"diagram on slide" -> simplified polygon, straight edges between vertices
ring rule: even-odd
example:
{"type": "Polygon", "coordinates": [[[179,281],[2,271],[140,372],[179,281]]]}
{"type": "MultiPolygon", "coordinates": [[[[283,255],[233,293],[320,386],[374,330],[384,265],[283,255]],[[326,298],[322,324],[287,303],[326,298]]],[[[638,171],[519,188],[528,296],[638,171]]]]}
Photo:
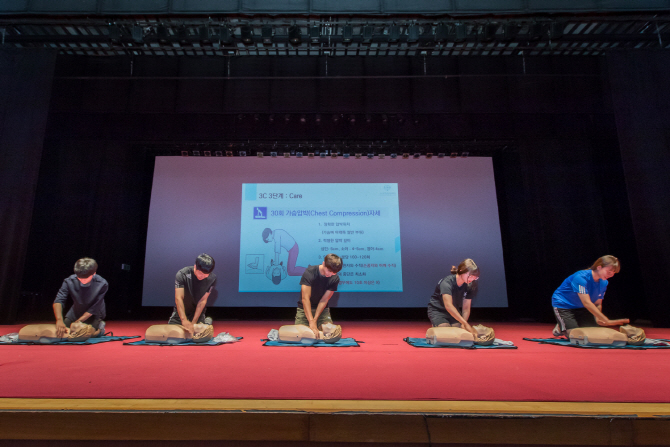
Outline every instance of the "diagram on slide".
{"type": "Polygon", "coordinates": [[[402,271],[400,241],[398,183],[365,183],[311,184],[243,184],[240,226],[240,269],[239,292],[294,292],[300,290],[299,281],[306,268],[321,263],[326,254],[335,253],[343,259],[339,291],[402,292],[402,271]]]}

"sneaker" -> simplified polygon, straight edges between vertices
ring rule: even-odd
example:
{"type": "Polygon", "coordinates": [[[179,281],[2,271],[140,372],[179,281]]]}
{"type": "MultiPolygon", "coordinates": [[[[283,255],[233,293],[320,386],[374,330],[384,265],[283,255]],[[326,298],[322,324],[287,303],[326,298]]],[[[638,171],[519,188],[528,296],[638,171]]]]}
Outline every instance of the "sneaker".
{"type": "Polygon", "coordinates": [[[204,324],[208,325],[212,325],[213,323],[213,319],[210,317],[206,317],[204,320],[204,324]]]}
{"type": "Polygon", "coordinates": [[[558,337],[563,335],[561,330],[560,329],[558,324],[557,323],[552,332],[554,336],[558,337]]]}
{"type": "Polygon", "coordinates": [[[101,320],[100,324],[99,325],[99,335],[97,336],[101,337],[105,335],[105,328],[106,324],[104,320],[101,320]]]}

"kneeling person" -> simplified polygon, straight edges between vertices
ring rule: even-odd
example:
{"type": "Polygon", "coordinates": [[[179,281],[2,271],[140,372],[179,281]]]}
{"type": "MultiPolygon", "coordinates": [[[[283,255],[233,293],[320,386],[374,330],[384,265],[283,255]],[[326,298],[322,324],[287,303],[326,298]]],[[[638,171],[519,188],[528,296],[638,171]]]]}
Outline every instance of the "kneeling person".
{"type": "Polygon", "coordinates": [[[184,267],[177,272],[175,280],[175,306],[168,324],[180,325],[191,334],[197,333],[193,326],[197,323],[211,325],[211,320],[205,316],[207,301],[216,283],[216,276],[213,272],[216,261],[210,256],[203,253],[197,257],[193,266],[184,267]]]}
{"type": "Polygon", "coordinates": [[[303,274],[300,281],[301,289],[301,300],[299,300],[295,319],[295,324],[308,326],[318,339],[319,327],[326,323],[333,323],[328,306],[328,302],[337,288],[340,279],[337,274],[342,268],[342,261],[340,257],[332,253],[325,256],[322,264],[308,267],[303,274]]]}
{"type": "Polygon", "coordinates": [[[56,337],[61,338],[66,337],[72,323],[82,323],[91,325],[95,331],[91,336],[95,337],[104,335],[106,312],[104,297],[108,289],[108,282],[96,273],[98,266],[96,261],[90,258],[81,258],[74,264],[74,274],[65,279],[54,301],[53,309],[56,320],[56,337]],[[69,297],[73,303],[64,318],[63,316],[63,308],[69,297]]]}

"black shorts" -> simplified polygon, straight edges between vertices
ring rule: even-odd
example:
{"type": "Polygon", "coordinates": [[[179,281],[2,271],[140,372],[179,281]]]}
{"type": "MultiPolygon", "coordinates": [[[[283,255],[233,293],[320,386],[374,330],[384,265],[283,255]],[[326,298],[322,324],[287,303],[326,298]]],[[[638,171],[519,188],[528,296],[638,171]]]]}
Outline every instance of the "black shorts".
{"type": "Polygon", "coordinates": [[[444,312],[431,306],[428,306],[427,314],[430,321],[433,327],[441,326],[439,325],[443,324],[447,324],[448,326],[461,327],[460,323],[452,316],[448,312],[444,312]]]}
{"type": "Polygon", "coordinates": [[[558,308],[554,307],[554,314],[559,326],[559,329],[563,332],[580,327],[595,327],[599,326],[596,321],[595,316],[585,308],[570,309],[558,308]]]}

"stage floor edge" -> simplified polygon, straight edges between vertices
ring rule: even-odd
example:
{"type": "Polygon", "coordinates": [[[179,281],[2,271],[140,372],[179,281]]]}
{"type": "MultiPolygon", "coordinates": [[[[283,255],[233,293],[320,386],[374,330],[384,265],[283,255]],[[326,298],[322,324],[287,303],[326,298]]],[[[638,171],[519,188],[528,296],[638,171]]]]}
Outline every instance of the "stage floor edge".
{"type": "Polygon", "coordinates": [[[6,440],[74,440],[165,441],[185,440],[216,441],[274,441],[347,443],[357,442],[376,443],[479,444],[622,445],[670,445],[670,404],[664,403],[526,402],[478,401],[300,400],[151,399],[29,399],[1,398],[0,403],[0,438],[6,440]]]}

